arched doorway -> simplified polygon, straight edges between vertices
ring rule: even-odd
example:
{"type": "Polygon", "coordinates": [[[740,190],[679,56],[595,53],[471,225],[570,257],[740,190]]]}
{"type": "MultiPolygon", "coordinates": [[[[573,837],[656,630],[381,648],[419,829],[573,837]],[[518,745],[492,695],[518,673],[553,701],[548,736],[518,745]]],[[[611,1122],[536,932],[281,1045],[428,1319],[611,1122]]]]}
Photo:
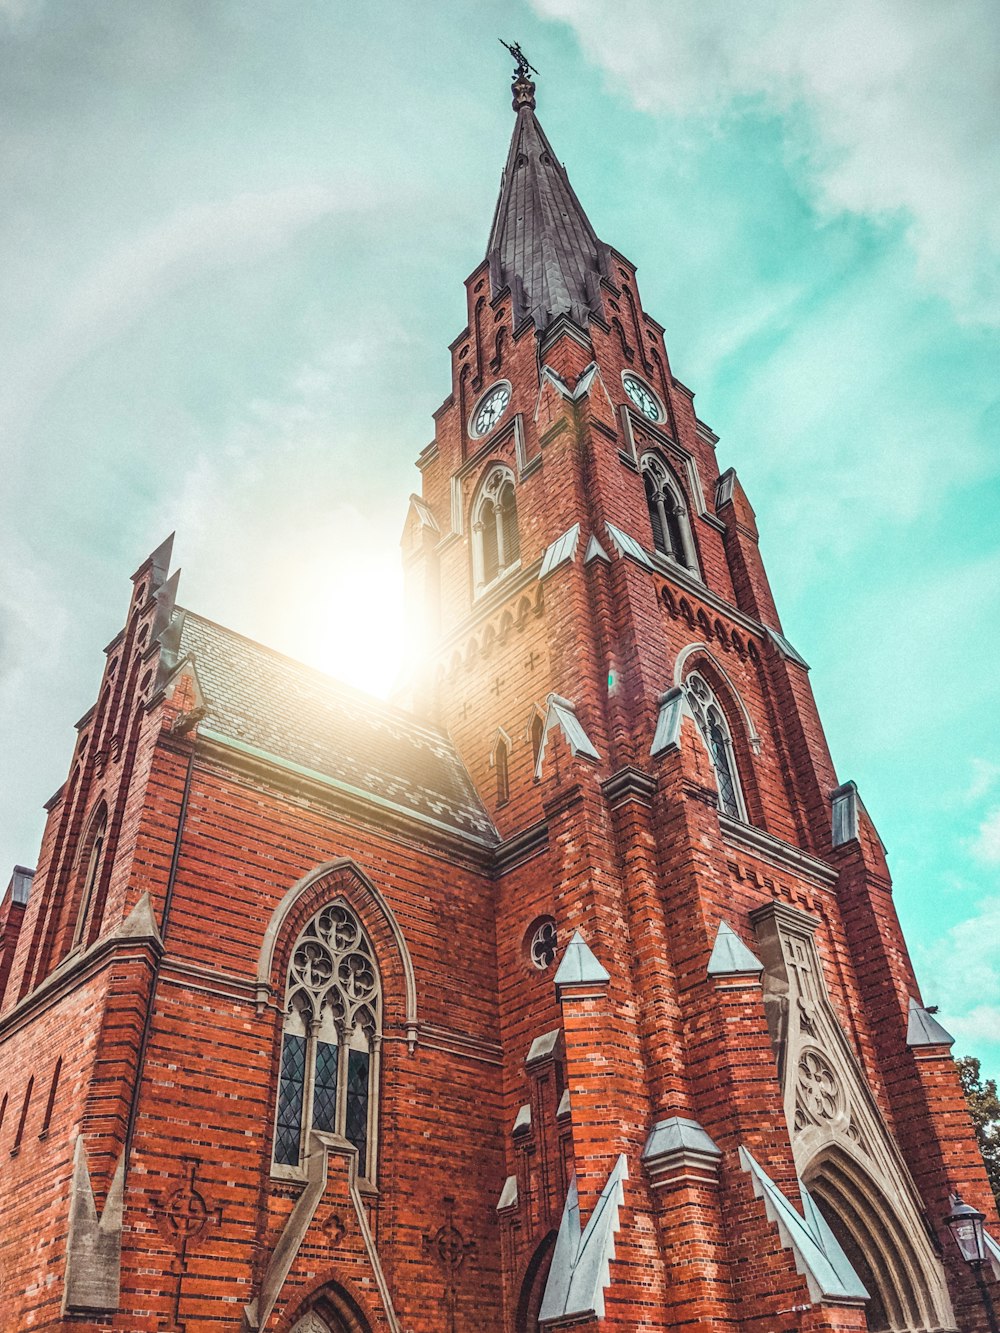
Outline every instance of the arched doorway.
{"type": "Polygon", "coordinates": [[[950,1305],[942,1274],[925,1233],[904,1225],[899,1215],[860,1162],[841,1148],[831,1148],[815,1160],[804,1175],[805,1183],[822,1214],[871,1296],[866,1312],[870,1333],[922,1333],[951,1325],[950,1305]]]}
{"type": "Polygon", "coordinates": [[[302,1313],[291,1329],[289,1333],[372,1333],[370,1325],[355,1301],[339,1287],[330,1287],[310,1300],[308,1309],[302,1313]]]}
{"type": "Polygon", "coordinates": [[[539,1317],[557,1234],[552,1230],[540,1243],[528,1263],[522,1283],[515,1323],[516,1333],[540,1333],[539,1317]]]}

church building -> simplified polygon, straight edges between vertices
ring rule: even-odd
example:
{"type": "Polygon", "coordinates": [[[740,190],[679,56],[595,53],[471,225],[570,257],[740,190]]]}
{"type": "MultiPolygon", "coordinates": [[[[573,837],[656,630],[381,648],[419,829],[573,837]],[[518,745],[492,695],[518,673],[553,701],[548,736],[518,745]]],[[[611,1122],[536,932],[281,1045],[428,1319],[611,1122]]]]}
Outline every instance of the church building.
{"type": "Polygon", "coordinates": [[[409,603],[427,648],[399,704],[384,705],[185,607],[168,540],[139,565],[94,705],[79,722],[65,782],[52,797],[36,871],[18,867],[0,911],[0,1332],[87,1333],[607,1333],[986,1332],[986,1287],[999,1296],[1000,1250],[992,1240],[979,1282],[944,1224],[956,1194],[1000,1227],[944,1029],[922,1001],[895,912],[884,848],[855,785],[835,773],[801,655],[785,635],[759,552],[754,512],[735,470],[718,471],[715,436],[672,371],[661,326],[644,308],[632,262],[597,236],[538,120],[530,67],[521,58],[513,80],[514,128],[486,252],[465,285],[467,311],[401,538],[409,603]]]}

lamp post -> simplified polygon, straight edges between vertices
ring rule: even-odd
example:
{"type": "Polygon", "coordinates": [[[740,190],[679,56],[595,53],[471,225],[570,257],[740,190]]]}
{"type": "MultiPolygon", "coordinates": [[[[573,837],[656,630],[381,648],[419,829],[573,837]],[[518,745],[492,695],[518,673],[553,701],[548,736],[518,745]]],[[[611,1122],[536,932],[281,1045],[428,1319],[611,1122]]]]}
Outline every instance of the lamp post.
{"type": "Polygon", "coordinates": [[[958,1193],[950,1195],[951,1211],[943,1220],[950,1230],[963,1259],[976,1274],[977,1281],[987,1315],[990,1333],[1000,1333],[992,1298],[983,1275],[983,1269],[987,1259],[984,1231],[985,1215],[963,1201],[958,1193]]]}

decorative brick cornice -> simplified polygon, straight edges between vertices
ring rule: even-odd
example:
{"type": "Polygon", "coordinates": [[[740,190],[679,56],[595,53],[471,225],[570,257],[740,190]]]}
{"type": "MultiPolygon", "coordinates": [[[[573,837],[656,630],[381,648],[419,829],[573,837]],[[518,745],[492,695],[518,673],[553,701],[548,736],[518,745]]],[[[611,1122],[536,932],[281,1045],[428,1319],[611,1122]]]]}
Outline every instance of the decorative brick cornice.
{"type": "Polygon", "coordinates": [[[830,890],[836,886],[840,873],[832,866],[795,846],[764,831],[720,812],[719,819],[724,841],[729,845],[738,847],[783,869],[790,870],[822,888],[830,890]]]}

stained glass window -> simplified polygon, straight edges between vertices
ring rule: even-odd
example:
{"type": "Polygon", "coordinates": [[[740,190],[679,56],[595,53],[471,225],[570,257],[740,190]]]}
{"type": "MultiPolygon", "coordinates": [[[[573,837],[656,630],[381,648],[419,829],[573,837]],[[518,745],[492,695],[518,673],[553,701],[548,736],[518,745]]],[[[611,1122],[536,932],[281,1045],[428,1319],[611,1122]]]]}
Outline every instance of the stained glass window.
{"type": "Polygon", "coordinates": [[[370,1052],[351,1049],[348,1055],[346,1117],[344,1136],[359,1149],[358,1174],[365,1174],[368,1134],[370,1071],[370,1052]]]}
{"type": "Polygon", "coordinates": [[[275,1161],[284,1164],[297,1164],[299,1160],[301,1128],[303,1106],[306,1053],[306,1038],[286,1031],[283,1041],[278,1101],[275,1152],[275,1161]]]}
{"type": "Polygon", "coordinates": [[[339,1047],[335,1043],[317,1041],[316,1046],[315,1075],[314,1079],[312,1124],[314,1129],[335,1132],[337,1105],[337,1079],[339,1047]]]}
{"type": "Polygon", "coordinates": [[[720,805],[724,812],[735,817],[739,816],[739,808],[729,755],[729,744],[728,739],[720,724],[717,710],[709,709],[709,741],[719,789],[720,805]]]}
{"type": "Polygon", "coordinates": [[[363,1174],[372,1167],[373,1136],[370,1118],[374,1111],[378,1037],[381,1029],[381,996],[378,971],[370,941],[356,915],[341,901],[328,904],[305,926],[294,946],[288,970],[285,1029],[283,1037],[275,1126],[274,1164],[299,1168],[309,1132],[318,1131],[347,1137],[359,1150],[358,1171],[363,1174]]]}

